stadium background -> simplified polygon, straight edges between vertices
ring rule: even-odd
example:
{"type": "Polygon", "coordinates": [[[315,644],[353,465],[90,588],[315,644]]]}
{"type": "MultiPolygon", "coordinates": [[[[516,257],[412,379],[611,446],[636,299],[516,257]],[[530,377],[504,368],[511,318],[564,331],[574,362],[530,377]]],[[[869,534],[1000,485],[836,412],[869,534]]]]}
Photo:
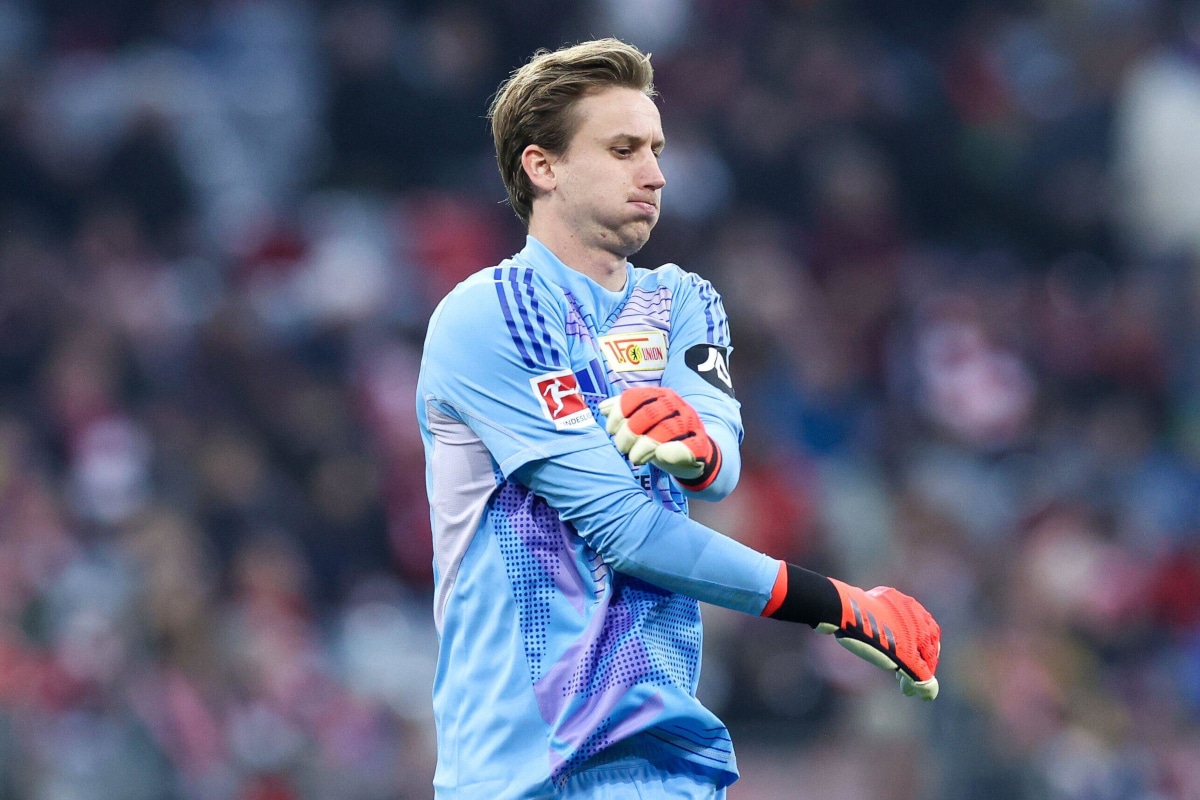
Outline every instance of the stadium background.
{"type": "Polygon", "coordinates": [[[742,484],[731,498],[696,515],[760,548],[867,586],[890,582],[921,597],[943,624],[942,696],[932,705],[904,699],[889,678],[806,631],[708,609],[703,697],[731,724],[744,774],[730,798],[1043,798],[1118,800],[1200,798],[1200,6],[1156,0],[796,0],[530,0],[476,3],[246,0],[0,0],[0,799],[422,799],[432,794],[430,537],[412,395],[424,323],[435,301],[461,277],[520,248],[522,231],[502,201],[483,110],[497,83],[536,48],[613,34],[653,51],[668,142],[664,217],[639,265],[675,261],[712,279],[727,301],[736,348],[732,367],[747,426],[742,484]]]}

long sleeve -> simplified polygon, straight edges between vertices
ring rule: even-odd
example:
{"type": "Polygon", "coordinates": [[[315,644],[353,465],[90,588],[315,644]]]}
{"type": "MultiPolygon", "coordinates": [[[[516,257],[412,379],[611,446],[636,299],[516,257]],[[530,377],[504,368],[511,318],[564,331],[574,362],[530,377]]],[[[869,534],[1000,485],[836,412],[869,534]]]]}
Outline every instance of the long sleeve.
{"type": "Polygon", "coordinates": [[[656,505],[632,479],[615,448],[609,445],[530,462],[515,473],[519,480],[546,500],[613,569],[698,600],[758,616],[769,601],[779,568],[779,562],[697,522],[656,505]]]}

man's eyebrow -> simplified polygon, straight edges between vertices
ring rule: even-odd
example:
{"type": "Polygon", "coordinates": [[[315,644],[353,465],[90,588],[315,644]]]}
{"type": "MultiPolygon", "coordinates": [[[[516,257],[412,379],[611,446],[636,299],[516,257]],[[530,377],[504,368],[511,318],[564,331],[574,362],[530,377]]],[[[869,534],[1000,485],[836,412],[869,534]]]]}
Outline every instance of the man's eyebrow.
{"type": "MultiPolygon", "coordinates": [[[[610,141],[614,142],[623,141],[627,142],[631,145],[636,147],[646,142],[646,138],[637,134],[621,133],[617,133],[610,137],[610,141]]],[[[662,150],[665,146],[666,142],[665,138],[660,138],[653,141],[651,147],[657,150],[662,150]]]]}

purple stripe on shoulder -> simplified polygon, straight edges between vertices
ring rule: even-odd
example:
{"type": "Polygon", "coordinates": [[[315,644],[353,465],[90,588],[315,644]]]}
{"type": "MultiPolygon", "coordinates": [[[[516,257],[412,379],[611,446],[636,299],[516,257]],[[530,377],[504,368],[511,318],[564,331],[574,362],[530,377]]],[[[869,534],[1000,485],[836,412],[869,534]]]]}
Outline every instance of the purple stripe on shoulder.
{"type": "Polygon", "coordinates": [[[533,367],[537,366],[527,351],[517,328],[506,296],[501,267],[497,267],[494,272],[494,283],[501,308],[503,313],[511,336],[526,366],[533,367]]]}
{"type": "Polygon", "coordinates": [[[708,282],[697,279],[697,284],[700,296],[704,304],[705,316],[708,329],[708,336],[707,341],[711,344],[716,343],[715,324],[711,307],[711,287],[708,282]]]}
{"type": "Polygon", "coordinates": [[[546,364],[546,359],[529,318],[529,313],[518,277],[518,268],[514,266],[509,268],[508,280],[511,285],[514,300],[534,355],[538,362],[542,364],[546,364]]]}
{"type": "Polygon", "coordinates": [[[527,269],[523,274],[523,282],[525,286],[525,292],[529,299],[530,306],[542,334],[542,339],[549,353],[554,366],[563,366],[552,340],[545,319],[540,310],[538,302],[532,283],[532,270],[527,269]]]}

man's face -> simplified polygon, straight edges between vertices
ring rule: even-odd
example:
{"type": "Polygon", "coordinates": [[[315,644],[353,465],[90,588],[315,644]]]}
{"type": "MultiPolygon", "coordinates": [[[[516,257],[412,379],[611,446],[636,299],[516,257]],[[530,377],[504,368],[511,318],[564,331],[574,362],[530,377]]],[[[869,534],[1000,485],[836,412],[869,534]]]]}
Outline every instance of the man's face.
{"type": "Polygon", "coordinates": [[[623,257],[631,256],[643,247],[659,217],[664,179],[657,158],[665,142],[659,112],[653,101],[640,91],[626,88],[611,88],[579,99],[574,110],[579,116],[579,125],[566,151],[557,158],[554,169],[557,180],[551,203],[556,212],[585,243],[623,257]]]}

